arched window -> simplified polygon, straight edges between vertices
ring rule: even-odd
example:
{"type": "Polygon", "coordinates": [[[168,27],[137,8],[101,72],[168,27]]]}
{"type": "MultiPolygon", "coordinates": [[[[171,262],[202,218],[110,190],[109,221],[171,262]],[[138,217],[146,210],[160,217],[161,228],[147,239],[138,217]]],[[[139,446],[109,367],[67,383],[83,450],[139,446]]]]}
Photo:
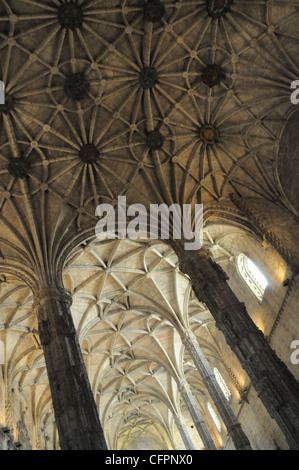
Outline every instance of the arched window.
{"type": "Polygon", "coordinates": [[[3,340],[2,342],[0,339],[0,365],[4,365],[5,361],[4,346],[3,340]]]}
{"type": "Polygon", "coordinates": [[[217,368],[214,368],[214,373],[217,381],[223,393],[228,401],[229,401],[230,397],[231,397],[231,393],[226,383],[221,374],[217,368]]]}
{"type": "Polygon", "coordinates": [[[3,82],[3,81],[0,80],[0,105],[5,105],[5,86],[3,82]]]}
{"type": "Polygon", "coordinates": [[[264,296],[265,290],[268,284],[268,281],[256,265],[243,253],[238,255],[237,262],[239,272],[241,276],[247,285],[260,302],[262,302],[264,296]]]}
{"type": "Polygon", "coordinates": [[[208,402],[208,409],[211,416],[216,426],[218,431],[221,432],[221,428],[222,428],[220,420],[219,420],[215,411],[211,404],[211,403],[208,402]]]}

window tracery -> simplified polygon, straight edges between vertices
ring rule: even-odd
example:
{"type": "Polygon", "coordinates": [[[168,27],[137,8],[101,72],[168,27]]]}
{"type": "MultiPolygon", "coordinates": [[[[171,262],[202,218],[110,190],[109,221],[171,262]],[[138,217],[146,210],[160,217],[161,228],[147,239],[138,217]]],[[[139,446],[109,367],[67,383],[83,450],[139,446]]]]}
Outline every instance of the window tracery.
{"type": "Polygon", "coordinates": [[[208,402],[208,409],[211,416],[216,426],[218,431],[221,432],[222,426],[220,420],[219,420],[217,415],[215,411],[210,402],[208,402]]]}
{"type": "Polygon", "coordinates": [[[4,342],[0,340],[0,365],[4,365],[5,362],[4,357],[5,357],[4,354],[4,342]]]}
{"type": "Polygon", "coordinates": [[[222,391],[225,396],[225,397],[229,402],[230,396],[231,398],[231,393],[225,381],[220,372],[217,368],[214,368],[214,373],[217,381],[222,391]]]}
{"type": "Polygon", "coordinates": [[[261,303],[264,296],[265,290],[268,285],[268,281],[260,270],[244,253],[239,253],[237,260],[237,264],[239,272],[241,276],[246,283],[249,288],[261,303]]]}

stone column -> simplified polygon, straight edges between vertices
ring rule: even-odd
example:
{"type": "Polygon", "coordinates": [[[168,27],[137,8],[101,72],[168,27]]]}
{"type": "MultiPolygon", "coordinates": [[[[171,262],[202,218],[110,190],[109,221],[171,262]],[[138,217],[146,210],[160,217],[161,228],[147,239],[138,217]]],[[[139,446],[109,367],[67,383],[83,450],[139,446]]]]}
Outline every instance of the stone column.
{"type": "Polygon", "coordinates": [[[192,358],[197,369],[225,425],[229,434],[233,440],[236,450],[252,450],[248,439],[243,431],[222,391],[210,366],[198,344],[196,337],[191,331],[186,330],[182,336],[182,341],[187,350],[192,358]]]}
{"type": "Polygon", "coordinates": [[[70,309],[71,303],[71,296],[64,290],[49,286],[42,287],[36,297],[34,306],[38,319],[40,340],[43,347],[54,410],[60,441],[61,450],[106,450],[106,445],[96,406],[84,364],[82,355],[70,309]]]}
{"type": "Polygon", "coordinates": [[[200,437],[206,450],[216,450],[214,443],[208,430],[203,417],[200,412],[189,385],[186,380],[182,380],[179,385],[179,390],[187,406],[200,437]]]}
{"type": "MultiPolygon", "coordinates": [[[[265,215],[261,214],[252,206],[248,200],[241,197],[234,193],[230,197],[232,201],[236,206],[248,219],[252,224],[257,232],[263,239],[267,243],[273,247],[292,269],[294,272],[298,272],[299,266],[298,253],[294,253],[294,240],[292,245],[286,238],[282,239],[280,234],[276,233],[270,225],[265,219],[265,215]]],[[[296,234],[298,230],[298,219],[296,223],[294,219],[289,218],[289,223],[293,225],[293,230],[296,234]]],[[[276,223],[278,227],[286,221],[278,219],[276,223]]],[[[286,216],[285,212],[283,216],[286,216]]]]}
{"type": "Polygon", "coordinates": [[[16,450],[20,449],[21,445],[21,443],[17,442],[14,441],[13,430],[7,427],[4,427],[0,429],[0,451],[3,450],[16,450]]]}
{"type": "Polygon", "coordinates": [[[183,416],[179,414],[175,415],[174,416],[175,423],[184,443],[186,450],[196,450],[196,449],[193,443],[184,420],[183,416]]]}
{"type": "Polygon", "coordinates": [[[178,250],[181,271],[190,277],[195,292],[199,300],[205,303],[216,321],[216,326],[224,335],[227,342],[238,358],[243,368],[247,372],[258,395],[271,416],[278,424],[283,433],[291,449],[299,449],[299,385],[284,363],[279,359],[266,340],[263,334],[257,327],[248,314],[245,305],[239,301],[227,283],[228,278],[222,269],[211,258],[209,252],[202,250],[198,252],[186,252],[178,250]]]}

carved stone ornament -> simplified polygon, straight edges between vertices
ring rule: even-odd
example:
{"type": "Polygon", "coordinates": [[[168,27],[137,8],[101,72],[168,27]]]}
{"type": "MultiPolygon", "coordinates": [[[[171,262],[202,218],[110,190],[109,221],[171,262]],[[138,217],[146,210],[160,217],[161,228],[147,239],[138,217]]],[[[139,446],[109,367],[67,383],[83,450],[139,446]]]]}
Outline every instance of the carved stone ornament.
{"type": "Polygon", "coordinates": [[[68,75],[65,80],[64,84],[64,88],[67,95],[71,98],[77,101],[80,101],[87,97],[90,90],[90,84],[83,73],[74,73],[74,74],[68,75]]]}
{"type": "Polygon", "coordinates": [[[233,0],[208,0],[207,3],[207,7],[209,15],[213,18],[218,18],[225,15],[225,14],[229,12],[233,3],[233,0]]]}
{"type": "Polygon", "coordinates": [[[155,130],[153,131],[148,133],[146,138],[147,146],[148,146],[150,150],[158,150],[162,148],[164,143],[164,138],[161,133],[157,130],[155,130]]]}
{"type": "Polygon", "coordinates": [[[14,158],[11,159],[9,163],[8,168],[9,173],[17,179],[24,179],[29,174],[30,166],[23,155],[22,156],[14,158]]]}
{"type": "Polygon", "coordinates": [[[145,7],[144,14],[145,20],[149,22],[156,22],[161,20],[165,14],[166,10],[165,9],[165,5],[159,0],[148,0],[148,1],[145,7]]]}
{"type": "Polygon", "coordinates": [[[7,93],[5,93],[5,104],[0,104],[0,113],[9,114],[9,113],[14,107],[14,105],[15,101],[13,96],[7,93]]]}
{"type": "Polygon", "coordinates": [[[81,6],[75,3],[71,2],[72,3],[64,3],[59,7],[58,12],[58,19],[62,27],[68,29],[74,30],[82,26],[84,18],[84,15],[81,6]]]}
{"type": "Polygon", "coordinates": [[[86,164],[91,164],[96,163],[99,158],[100,154],[100,153],[97,147],[93,144],[86,144],[81,147],[79,154],[79,156],[82,162],[86,164]]]}
{"type": "Polygon", "coordinates": [[[202,76],[203,83],[210,87],[211,88],[218,85],[224,80],[225,80],[226,76],[224,72],[221,67],[216,64],[209,64],[204,70],[202,76]]]}
{"type": "Polygon", "coordinates": [[[158,82],[159,77],[158,73],[154,67],[144,67],[146,68],[142,69],[139,75],[139,82],[141,86],[145,89],[150,89],[154,87],[158,82]]]}
{"type": "Polygon", "coordinates": [[[201,141],[207,145],[212,145],[216,144],[219,140],[220,134],[217,128],[212,125],[208,124],[207,124],[203,126],[202,126],[199,132],[199,136],[201,141]]]}

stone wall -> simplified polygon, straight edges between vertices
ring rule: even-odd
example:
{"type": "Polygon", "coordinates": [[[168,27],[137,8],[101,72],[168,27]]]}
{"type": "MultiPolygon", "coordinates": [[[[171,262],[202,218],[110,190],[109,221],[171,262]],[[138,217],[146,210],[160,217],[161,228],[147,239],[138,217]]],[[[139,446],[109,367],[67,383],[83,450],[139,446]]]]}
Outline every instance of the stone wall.
{"type": "MultiPolygon", "coordinates": [[[[246,244],[242,241],[237,241],[233,247],[234,253],[245,252],[258,266],[266,277],[269,283],[262,304],[257,300],[240,276],[235,262],[228,262],[221,265],[229,275],[229,284],[239,299],[246,304],[247,310],[257,326],[261,329],[278,356],[287,366],[298,381],[299,379],[299,365],[291,364],[291,345],[292,341],[299,338],[299,329],[297,313],[298,309],[299,291],[298,281],[290,269],[274,249],[269,246],[265,249],[254,240],[246,239],[246,244]],[[287,285],[282,284],[288,279],[287,285]]],[[[247,399],[248,403],[232,406],[254,449],[263,450],[288,449],[285,439],[276,423],[269,415],[251,384],[249,377],[242,369],[237,358],[227,349],[230,359],[231,368],[242,384],[248,387],[247,399]]],[[[230,440],[225,444],[225,449],[233,448],[230,440]]]]}

